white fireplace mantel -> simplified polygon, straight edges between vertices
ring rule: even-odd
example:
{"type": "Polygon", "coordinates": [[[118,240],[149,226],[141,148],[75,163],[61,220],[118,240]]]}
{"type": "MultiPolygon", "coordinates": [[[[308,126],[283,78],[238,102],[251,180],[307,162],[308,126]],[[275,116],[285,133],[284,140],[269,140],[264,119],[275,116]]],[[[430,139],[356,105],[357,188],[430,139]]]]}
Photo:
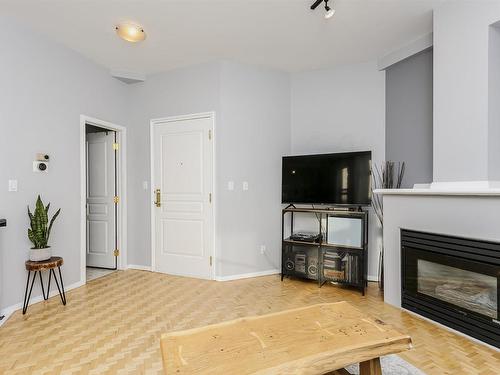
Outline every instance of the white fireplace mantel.
{"type": "Polygon", "coordinates": [[[387,195],[415,195],[438,196],[444,196],[448,195],[453,196],[500,196],[500,189],[497,188],[493,189],[458,190],[456,189],[433,189],[427,188],[421,189],[377,189],[372,192],[376,194],[387,195]]]}
{"type": "Polygon", "coordinates": [[[401,189],[380,189],[374,190],[374,194],[389,195],[415,195],[438,196],[444,196],[448,195],[453,196],[500,196],[500,181],[465,181],[463,182],[434,182],[430,184],[418,184],[413,187],[415,188],[401,189]]]}

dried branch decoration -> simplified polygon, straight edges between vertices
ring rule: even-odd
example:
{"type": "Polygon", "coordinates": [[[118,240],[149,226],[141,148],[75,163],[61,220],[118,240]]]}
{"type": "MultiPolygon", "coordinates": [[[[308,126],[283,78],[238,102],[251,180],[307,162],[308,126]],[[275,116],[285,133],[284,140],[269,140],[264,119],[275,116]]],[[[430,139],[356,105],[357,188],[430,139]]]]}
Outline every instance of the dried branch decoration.
{"type": "MultiPolygon", "coordinates": [[[[392,189],[401,187],[405,170],[405,162],[386,161],[386,162],[380,165],[374,165],[374,169],[372,173],[373,184],[372,185],[372,189],[392,189]]],[[[383,197],[379,194],[372,194],[372,205],[379,221],[383,228],[383,197]]]]}

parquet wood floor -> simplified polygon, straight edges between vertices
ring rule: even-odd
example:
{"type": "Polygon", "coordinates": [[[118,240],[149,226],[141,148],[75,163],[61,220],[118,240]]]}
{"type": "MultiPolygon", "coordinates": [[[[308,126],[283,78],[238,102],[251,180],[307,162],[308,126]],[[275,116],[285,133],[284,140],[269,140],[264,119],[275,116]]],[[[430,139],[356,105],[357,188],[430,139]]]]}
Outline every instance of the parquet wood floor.
{"type": "Polygon", "coordinates": [[[0,374],[160,374],[162,369],[159,341],[161,333],[195,327],[245,316],[262,314],[324,302],[348,301],[363,311],[392,325],[400,331],[412,335],[414,349],[400,356],[429,374],[500,374],[500,353],[383,303],[375,284],[370,286],[366,297],[362,297],[358,292],[326,285],[320,290],[314,282],[287,280],[281,283],[278,276],[271,276],[227,282],[206,281],[165,275],[142,271],[128,270],[113,273],[67,293],[68,305],[62,307],[58,296],[31,306],[24,317],[18,310],[0,329],[0,374]]]}

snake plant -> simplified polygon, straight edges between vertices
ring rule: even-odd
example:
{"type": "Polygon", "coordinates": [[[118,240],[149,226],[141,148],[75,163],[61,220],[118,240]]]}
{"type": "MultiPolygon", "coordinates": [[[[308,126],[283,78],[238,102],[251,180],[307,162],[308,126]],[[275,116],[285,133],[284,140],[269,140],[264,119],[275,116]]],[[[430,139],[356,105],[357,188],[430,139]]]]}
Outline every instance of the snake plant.
{"type": "Polygon", "coordinates": [[[59,214],[61,209],[58,209],[51,219],[49,225],[48,216],[48,212],[50,207],[50,203],[46,206],[44,206],[39,194],[37,199],[34,213],[31,212],[28,205],[28,213],[30,220],[30,228],[28,228],[28,236],[29,240],[33,243],[33,249],[43,249],[48,247],[48,242],[53,223],[59,214]]]}

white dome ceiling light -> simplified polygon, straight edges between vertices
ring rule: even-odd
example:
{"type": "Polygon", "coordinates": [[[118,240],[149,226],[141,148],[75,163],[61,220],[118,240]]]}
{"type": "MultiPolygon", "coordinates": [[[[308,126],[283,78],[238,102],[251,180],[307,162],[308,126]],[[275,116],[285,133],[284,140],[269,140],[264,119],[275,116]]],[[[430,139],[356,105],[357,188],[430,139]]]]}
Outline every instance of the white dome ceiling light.
{"type": "Polygon", "coordinates": [[[334,9],[327,5],[329,0],[317,0],[311,5],[310,9],[313,10],[315,10],[320,4],[324,2],[325,4],[325,12],[326,10],[325,16],[324,14],[325,19],[330,19],[335,13],[335,9],[334,9]]]}
{"type": "Polygon", "coordinates": [[[142,41],[146,38],[146,34],[144,30],[141,26],[135,24],[129,23],[122,23],[114,27],[116,32],[119,37],[129,42],[133,43],[142,41]]]}

